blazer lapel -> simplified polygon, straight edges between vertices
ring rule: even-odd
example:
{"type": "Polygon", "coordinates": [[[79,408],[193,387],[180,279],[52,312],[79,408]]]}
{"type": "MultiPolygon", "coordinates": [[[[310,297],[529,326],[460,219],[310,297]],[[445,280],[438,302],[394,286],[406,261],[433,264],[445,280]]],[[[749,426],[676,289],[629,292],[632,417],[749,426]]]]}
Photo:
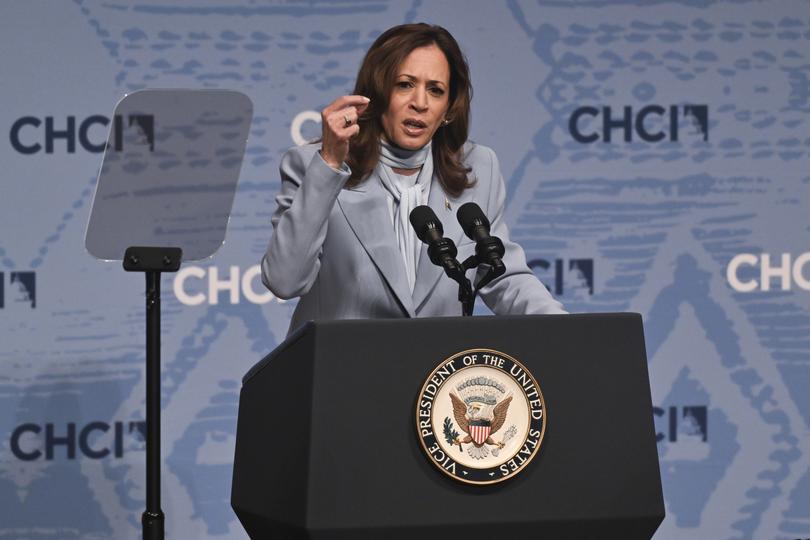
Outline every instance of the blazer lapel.
{"type": "MultiPolygon", "coordinates": [[[[463,236],[463,232],[456,218],[456,212],[461,203],[450,199],[444,191],[435,173],[431,181],[428,204],[441,222],[444,230],[444,236],[452,240],[458,246],[463,236]],[[447,206],[446,201],[450,201],[450,210],[447,206]]],[[[427,251],[427,245],[423,244],[417,267],[416,278],[413,296],[413,304],[418,311],[444,272],[442,267],[435,265],[430,261],[427,251]]]]}
{"type": "Polygon", "coordinates": [[[338,197],[338,203],[351,228],[375,265],[383,276],[404,310],[411,317],[415,316],[413,300],[408,285],[403,262],[392,225],[385,191],[373,173],[359,188],[342,190],[338,197]]]}

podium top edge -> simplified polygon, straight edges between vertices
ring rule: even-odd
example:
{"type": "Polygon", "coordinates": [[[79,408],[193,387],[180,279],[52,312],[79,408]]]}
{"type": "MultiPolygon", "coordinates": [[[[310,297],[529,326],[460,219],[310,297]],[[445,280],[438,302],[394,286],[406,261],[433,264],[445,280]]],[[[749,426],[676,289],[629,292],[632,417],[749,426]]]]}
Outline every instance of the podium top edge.
{"type": "Polygon", "coordinates": [[[280,344],[249,369],[247,373],[243,376],[242,381],[243,385],[253,377],[274,358],[299,340],[313,328],[322,323],[310,320],[299,327],[280,344]]]}
{"type": "Polygon", "coordinates": [[[311,320],[300,327],[291,336],[311,325],[319,327],[351,325],[386,324],[401,324],[449,321],[459,321],[478,322],[496,319],[500,321],[507,320],[524,320],[529,319],[546,320],[563,318],[567,320],[576,319],[621,318],[636,318],[642,315],[637,312],[589,312],[587,313],[545,314],[517,315],[477,315],[472,317],[452,316],[426,317],[393,318],[359,319],[311,320]]]}
{"type": "Polygon", "coordinates": [[[380,326],[418,324],[435,324],[452,321],[466,321],[473,324],[481,324],[489,320],[497,319],[498,321],[523,320],[531,319],[544,320],[563,318],[568,321],[578,320],[583,321],[610,319],[627,319],[641,321],[642,317],[640,313],[634,312],[602,312],[598,313],[592,313],[536,315],[506,315],[500,316],[450,317],[400,318],[376,319],[310,320],[299,327],[274,349],[249,369],[242,379],[243,385],[252,378],[277,356],[309,333],[314,331],[318,328],[338,328],[366,326],[380,326]]]}

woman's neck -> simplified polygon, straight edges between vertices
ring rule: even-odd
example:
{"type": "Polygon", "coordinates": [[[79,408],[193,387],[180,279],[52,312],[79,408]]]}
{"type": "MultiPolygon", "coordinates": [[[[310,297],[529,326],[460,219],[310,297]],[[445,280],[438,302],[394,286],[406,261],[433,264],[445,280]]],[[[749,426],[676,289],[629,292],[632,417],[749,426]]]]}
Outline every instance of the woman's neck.
{"type": "Polygon", "coordinates": [[[418,168],[392,168],[393,172],[400,175],[409,176],[416,174],[421,168],[422,167],[418,168]]]}

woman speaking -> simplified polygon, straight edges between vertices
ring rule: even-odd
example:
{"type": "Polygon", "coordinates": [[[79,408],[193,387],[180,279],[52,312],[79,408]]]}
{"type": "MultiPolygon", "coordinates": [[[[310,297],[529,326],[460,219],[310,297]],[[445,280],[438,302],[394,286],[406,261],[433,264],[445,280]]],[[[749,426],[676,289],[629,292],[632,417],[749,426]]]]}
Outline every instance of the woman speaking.
{"type": "Polygon", "coordinates": [[[290,149],[281,160],[282,186],[272,220],[274,232],[262,262],[263,283],[279,298],[301,297],[293,315],[290,330],[311,319],[384,318],[460,315],[457,283],[442,277],[442,269],[432,264],[409,221],[410,212],[419,205],[428,204],[442,222],[445,235],[458,245],[458,261],[474,253],[475,243],[465,238],[455,214],[464,202],[477,202],[491,221],[491,234],[503,239],[506,273],[479,291],[484,302],[496,314],[566,313],[528,268],[522,248],[509,240],[504,218],[505,188],[497,159],[492,149],[467,141],[472,91],[468,65],[455,39],[443,28],[422,23],[397,26],[380,35],[366,54],[359,71],[353,95],[339,97],[322,111],[322,137],[320,142],[290,149]]]}

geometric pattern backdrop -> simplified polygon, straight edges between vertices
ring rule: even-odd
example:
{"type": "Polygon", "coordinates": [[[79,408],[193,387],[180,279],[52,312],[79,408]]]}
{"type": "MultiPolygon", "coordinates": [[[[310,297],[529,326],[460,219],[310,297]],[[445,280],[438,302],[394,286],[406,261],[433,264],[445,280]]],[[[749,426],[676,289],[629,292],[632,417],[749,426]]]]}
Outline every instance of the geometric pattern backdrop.
{"type": "Polygon", "coordinates": [[[457,37],[470,61],[475,91],[471,138],[496,149],[507,184],[507,220],[538,275],[571,312],[636,311],[644,316],[667,514],[656,539],[810,539],[810,71],[810,3],[804,1],[636,0],[480,1],[360,0],[289,2],[272,0],[3,2],[0,66],[0,161],[0,526],[0,539],[135,538],[144,504],[144,408],[143,277],[91,258],[84,250],[85,227],[112,108],[125,93],[142,88],[218,88],[242,91],[254,101],[255,114],[225,245],[213,258],[163,276],[163,502],[168,534],[179,538],[246,539],[229,503],[240,378],[250,366],[284,339],[294,303],[276,300],[261,284],[257,265],[270,237],[280,157],[287,148],[319,134],[319,110],[351,88],[362,56],[378,33],[398,23],[424,21],[443,25],[457,37]]]}

